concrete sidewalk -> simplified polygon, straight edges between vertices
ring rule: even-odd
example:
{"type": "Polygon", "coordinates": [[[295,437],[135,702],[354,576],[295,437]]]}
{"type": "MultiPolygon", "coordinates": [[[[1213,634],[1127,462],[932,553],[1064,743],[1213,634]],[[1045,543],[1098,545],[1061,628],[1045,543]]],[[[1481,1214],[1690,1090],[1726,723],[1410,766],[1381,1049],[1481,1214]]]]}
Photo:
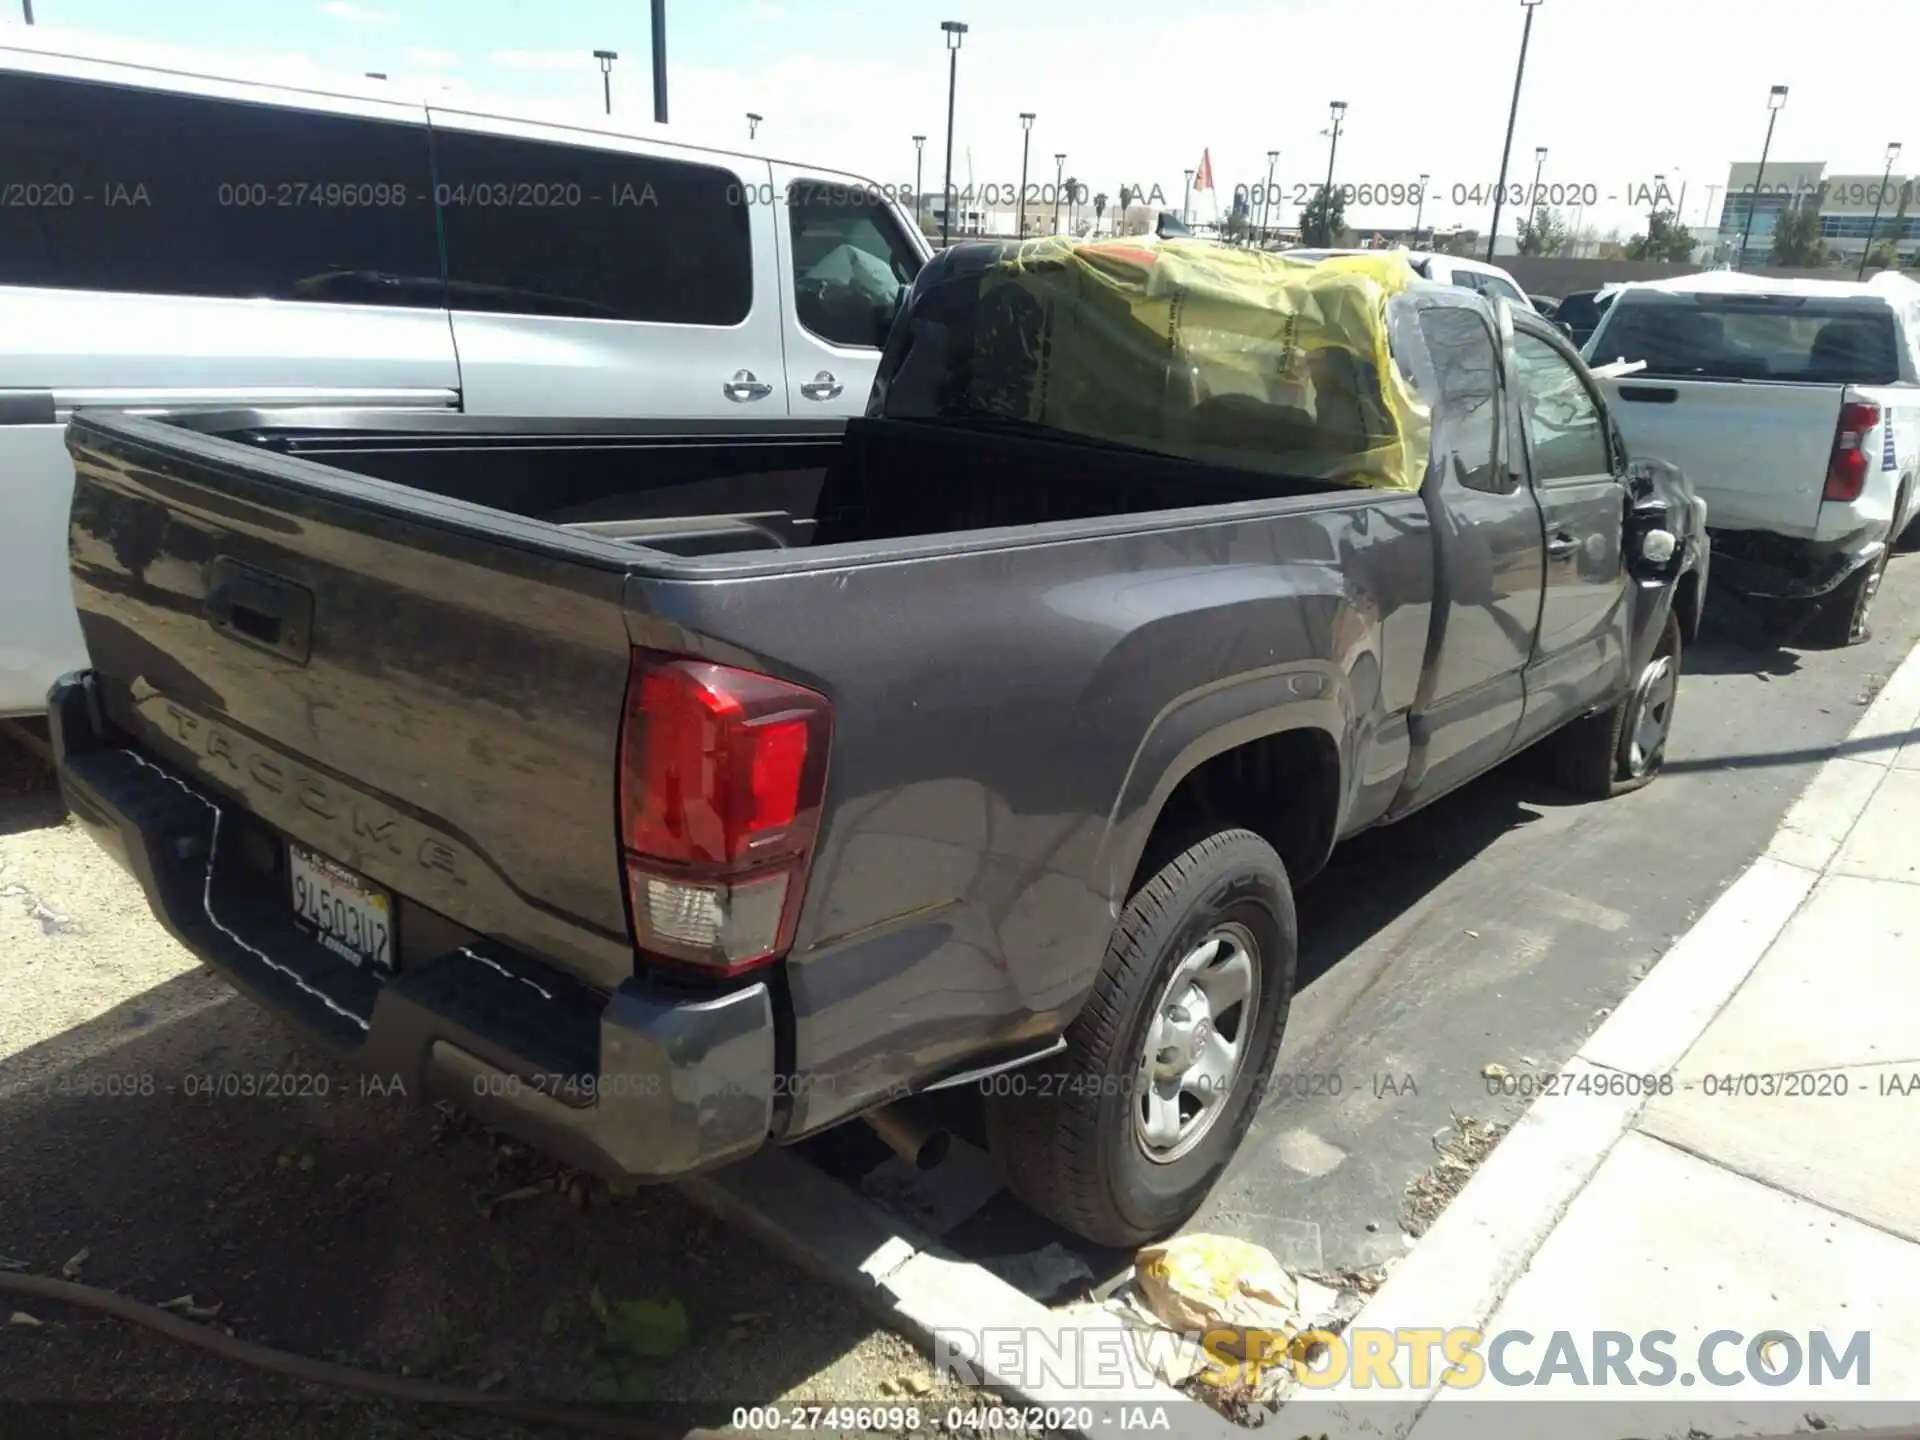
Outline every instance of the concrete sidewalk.
{"type": "Polygon", "coordinates": [[[1361,1313],[1349,1332],[1466,1327],[1482,1331],[1490,1374],[1470,1389],[1440,1383],[1441,1355],[1423,1378],[1400,1347],[1398,1392],[1346,1381],[1290,1402],[1278,1417],[1284,1432],[1413,1436],[1415,1440],[1514,1434],[1623,1437],[1776,1434],[1828,1426],[1920,1426],[1920,728],[1920,651],[1914,652],[1797,804],[1770,846],[1590,1039],[1361,1313]],[[1642,1349],[1644,1336],[1661,1331],[1670,1368],[1642,1349]],[[1634,1347],[1608,1375],[1605,1345],[1634,1347]],[[1816,1381],[1814,1351],[1842,1358],[1816,1381]]]}

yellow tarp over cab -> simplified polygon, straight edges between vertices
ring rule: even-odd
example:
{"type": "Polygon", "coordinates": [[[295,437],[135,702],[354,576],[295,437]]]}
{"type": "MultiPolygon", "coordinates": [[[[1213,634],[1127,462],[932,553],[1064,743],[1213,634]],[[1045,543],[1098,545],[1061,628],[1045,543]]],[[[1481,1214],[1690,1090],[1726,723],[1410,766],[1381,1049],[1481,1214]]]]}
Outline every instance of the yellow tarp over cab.
{"type": "Polygon", "coordinates": [[[1004,357],[1026,383],[992,386],[993,364],[975,372],[999,394],[976,396],[989,409],[1068,432],[1233,468],[1323,478],[1393,490],[1418,491],[1427,465],[1429,419],[1389,354],[1386,302],[1415,278],[1404,257],[1390,252],[1304,261],[1197,240],[1084,242],[1057,237],[1019,244],[980,278],[979,350],[1004,357]]]}

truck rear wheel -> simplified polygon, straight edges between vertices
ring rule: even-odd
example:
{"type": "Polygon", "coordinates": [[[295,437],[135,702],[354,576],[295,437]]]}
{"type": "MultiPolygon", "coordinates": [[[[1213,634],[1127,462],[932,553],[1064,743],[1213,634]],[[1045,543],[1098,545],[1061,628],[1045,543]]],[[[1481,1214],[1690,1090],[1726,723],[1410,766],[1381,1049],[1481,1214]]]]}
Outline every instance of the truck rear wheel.
{"type": "Polygon", "coordinates": [[[1871,637],[1870,612],[1889,561],[1889,552],[1884,550],[1878,559],[1858,571],[1820,601],[1803,633],[1811,644],[1836,648],[1864,642],[1871,637]]]}
{"type": "Polygon", "coordinates": [[[1646,786],[1663,768],[1680,678],[1682,642],[1678,617],[1670,614],[1654,651],[1629,694],[1607,710],[1569,724],[1549,740],[1555,781],[1571,791],[1595,798],[1611,798],[1646,786]]]}
{"type": "Polygon", "coordinates": [[[1267,1087],[1291,1000],[1297,955],[1297,922],[1285,866],[1271,846],[1247,830],[1225,830],[1204,838],[1169,859],[1135,892],[1119,918],[1092,994],[1066,1035],[1068,1045],[1047,1072],[1015,1071],[1006,1092],[987,1095],[988,1142],[1013,1193],[1045,1217],[1099,1244],[1128,1247],[1171,1232],[1192,1215],[1237,1149],[1267,1087]]]}

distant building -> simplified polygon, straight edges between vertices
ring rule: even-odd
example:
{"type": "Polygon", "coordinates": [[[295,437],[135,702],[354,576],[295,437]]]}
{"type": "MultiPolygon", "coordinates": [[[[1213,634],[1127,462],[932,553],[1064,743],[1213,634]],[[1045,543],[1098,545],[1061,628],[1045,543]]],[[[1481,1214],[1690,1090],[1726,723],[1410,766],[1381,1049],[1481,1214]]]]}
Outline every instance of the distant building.
{"type": "Polygon", "coordinates": [[[1757,163],[1737,163],[1730,166],[1726,193],[1712,248],[1729,260],[1735,259],[1751,212],[1746,264],[1763,264],[1770,260],[1775,226],[1787,208],[1809,204],[1817,206],[1821,237],[1830,256],[1858,263],[1868,245],[1891,241],[1904,265],[1920,264],[1920,178],[1898,174],[1888,176],[1883,190],[1882,175],[1826,175],[1824,163],[1768,161],[1758,196],[1753,193],[1759,170],[1757,163]],[[1873,218],[1878,201],[1878,222],[1873,218]]]}

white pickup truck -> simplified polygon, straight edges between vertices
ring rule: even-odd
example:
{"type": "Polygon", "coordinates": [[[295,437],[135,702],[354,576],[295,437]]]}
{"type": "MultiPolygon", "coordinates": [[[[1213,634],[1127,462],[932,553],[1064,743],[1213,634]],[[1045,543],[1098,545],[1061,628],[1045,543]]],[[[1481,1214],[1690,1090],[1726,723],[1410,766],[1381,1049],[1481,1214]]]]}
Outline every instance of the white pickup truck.
{"type": "Polygon", "coordinates": [[[1889,273],[1866,283],[1787,279],[1715,272],[1622,287],[1583,352],[1591,362],[1644,361],[1637,373],[1601,379],[1633,453],[1677,464],[1706,503],[1718,574],[1813,643],[1847,644],[1866,638],[1868,613],[1893,546],[1920,510],[1920,285],[1889,273]]]}

